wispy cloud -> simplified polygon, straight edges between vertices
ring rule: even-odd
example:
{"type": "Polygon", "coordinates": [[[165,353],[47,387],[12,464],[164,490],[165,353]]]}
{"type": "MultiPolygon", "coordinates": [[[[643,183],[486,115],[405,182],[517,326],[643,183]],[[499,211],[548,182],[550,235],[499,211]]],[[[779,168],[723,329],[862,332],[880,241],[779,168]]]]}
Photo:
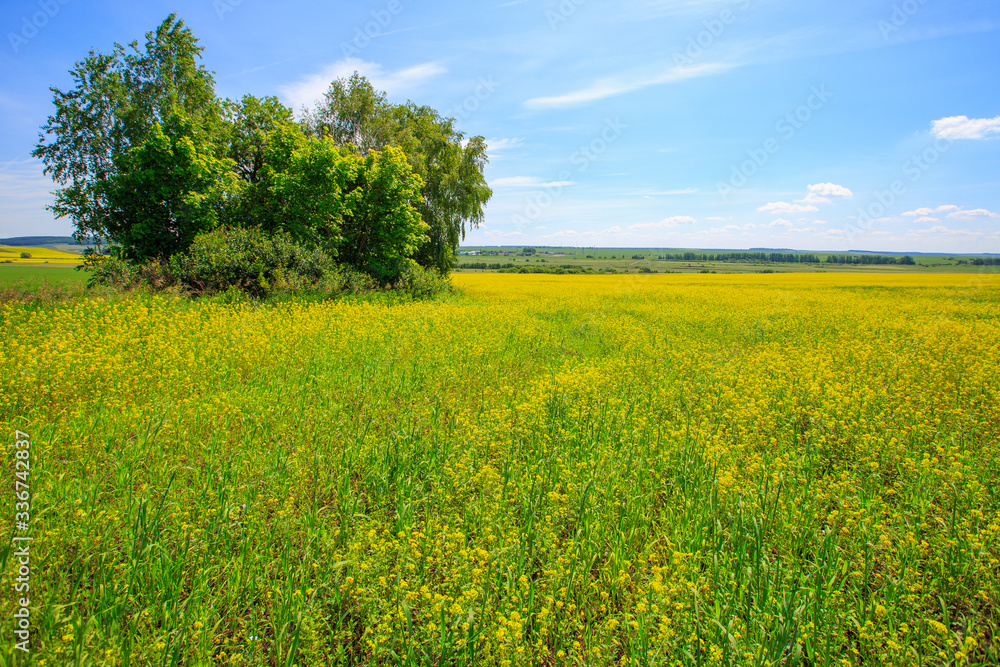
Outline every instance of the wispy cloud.
{"type": "Polygon", "coordinates": [[[696,219],[690,216],[673,216],[664,219],[658,222],[650,223],[638,223],[629,226],[628,229],[634,231],[644,229],[667,228],[674,228],[682,224],[693,224],[697,222],[696,219]]]}
{"type": "Polygon", "coordinates": [[[939,138],[950,139],[982,139],[1000,134],[1000,116],[987,119],[968,118],[967,116],[962,115],[943,118],[932,122],[932,133],[939,138]]]}
{"type": "Polygon", "coordinates": [[[517,177],[508,177],[496,179],[489,184],[493,187],[504,188],[548,188],[563,187],[577,184],[573,181],[547,181],[534,177],[519,176],[517,177]]]}
{"type": "Polygon", "coordinates": [[[934,209],[926,207],[920,208],[902,213],[903,216],[914,217],[918,217],[917,222],[923,222],[938,221],[938,218],[930,217],[937,213],[947,213],[948,218],[968,220],[983,218],[1000,218],[1000,214],[983,208],[972,209],[968,209],[955,205],[942,205],[934,209]]]}
{"type": "Polygon", "coordinates": [[[631,74],[625,74],[599,79],[588,87],[558,96],[533,98],[526,101],[523,105],[530,109],[540,110],[576,106],[628,93],[651,86],[669,84],[689,79],[722,73],[733,69],[736,65],[724,63],[713,63],[690,66],[672,67],[659,74],[646,76],[631,74]]]}
{"type": "Polygon", "coordinates": [[[524,145],[524,139],[514,137],[512,138],[493,138],[487,139],[487,153],[492,154],[501,151],[520,147],[524,145]]]}
{"type": "Polygon", "coordinates": [[[654,196],[678,196],[682,195],[695,194],[699,192],[699,190],[695,188],[685,188],[681,189],[640,191],[635,194],[649,197],[654,196]]]}
{"type": "Polygon", "coordinates": [[[954,219],[970,220],[980,218],[1000,218],[1000,214],[985,209],[979,208],[980,209],[964,210],[955,211],[948,214],[948,217],[954,219]]]}
{"type": "Polygon", "coordinates": [[[71,234],[71,224],[64,221],[54,221],[52,214],[45,208],[54,201],[51,192],[57,187],[50,178],[43,173],[43,166],[40,161],[30,159],[12,161],[0,165],[0,199],[3,203],[0,219],[0,237],[42,234],[71,234]]]}
{"type": "Polygon", "coordinates": [[[807,203],[811,204],[820,203],[831,203],[833,197],[848,198],[853,197],[853,192],[849,189],[843,186],[832,183],[821,183],[808,186],[808,193],[806,197],[797,201],[801,203],[807,203]]]}
{"type": "Polygon", "coordinates": [[[326,66],[319,72],[306,76],[294,83],[279,86],[279,91],[284,102],[294,109],[308,108],[321,98],[335,79],[349,77],[356,71],[366,77],[376,89],[385,91],[390,95],[401,95],[418,88],[432,78],[446,72],[446,68],[435,62],[427,62],[393,72],[388,72],[378,63],[364,61],[359,58],[347,58],[326,66]]]}
{"type": "Polygon", "coordinates": [[[756,209],[762,212],[784,214],[788,214],[816,212],[820,209],[810,204],[804,205],[780,201],[766,204],[756,209]]]}

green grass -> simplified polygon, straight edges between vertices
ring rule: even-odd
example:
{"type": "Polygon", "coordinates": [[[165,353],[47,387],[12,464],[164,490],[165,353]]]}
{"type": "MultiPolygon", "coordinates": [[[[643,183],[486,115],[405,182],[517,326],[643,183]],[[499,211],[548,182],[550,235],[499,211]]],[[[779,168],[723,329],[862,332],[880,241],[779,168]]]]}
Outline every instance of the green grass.
{"type": "MultiPolygon", "coordinates": [[[[859,254],[814,252],[821,260],[820,264],[780,263],[745,261],[711,261],[659,260],[658,256],[688,251],[688,249],[612,248],[563,248],[535,246],[538,253],[532,256],[516,256],[523,249],[519,247],[502,247],[468,246],[462,251],[507,252],[509,256],[460,256],[460,264],[503,264],[551,266],[568,265],[598,271],[612,269],[618,273],[637,273],[646,268],[657,273],[673,272],[690,273],[708,272],[725,273],[788,272],[842,272],[903,273],[996,273],[999,267],[984,267],[959,263],[970,258],[951,255],[915,255],[915,265],[839,265],[825,262],[828,254],[859,254]],[[540,254],[548,250],[552,255],[540,254]],[[644,259],[632,259],[641,255],[644,259]]],[[[729,252],[691,249],[697,253],[729,252]]]]}
{"type": "MultiPolygon", "coordinates": [[[[530,276],[466,274],[455,277],[456,294],[434,302],[221,303],[144,294],[0,308],[0,430],[30,433],[33,654],[19,657],[9,642],[0,643],[0,665],[504,665],[661,665],[746,667],[994,666],[1000,655],[1000,512],[1000,415],[995,370],[1000,364],[996,276],[831,274],[780,275],[530,276]]],[[[15,443],[8,438],[8,492],[0,495],[0,533],[15,533],[15,443]]],[[[0,619],[13,619],[15,559],[10,545],[0,556],[0,619]]]]}
{"type": "Polygon", "coordinates": [[[0,263],[0,287],[9,287],[18,286],[25,287],[38,286],[44,283],[51,285],[61,285],[82,284],[86,283],[86,274],[81,271],[76,271],[74,267],[65,265],[25,264],[6,264],[0,263]]]}

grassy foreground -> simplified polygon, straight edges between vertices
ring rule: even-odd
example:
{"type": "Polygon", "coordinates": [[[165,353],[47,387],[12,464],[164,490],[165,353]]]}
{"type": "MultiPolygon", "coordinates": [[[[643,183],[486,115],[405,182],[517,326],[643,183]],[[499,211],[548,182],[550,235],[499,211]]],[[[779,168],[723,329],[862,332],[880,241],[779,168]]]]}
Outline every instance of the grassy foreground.
{"type": "MultiPolygon", "coordinates": [[[[31,541],[31,654],[0,645],[0,665],[272,665],[380,664],[462,665],[996,665],[1000,659],[1000,388],[1000,277],[852,274],[587,276],[455,275],[459,293],[442,301],[391,305],[354,302],[229,306],[145,296],[80,300],[50,306],[0,305],[0,410],[9,490],[0,493],[0,532],[31,541]],[[29,532],[15,528],[15,428],[31,436],[29,532]]],[[[16,608],[14,543],[4,541],[0,622],[10,629],[16,608]]]]}

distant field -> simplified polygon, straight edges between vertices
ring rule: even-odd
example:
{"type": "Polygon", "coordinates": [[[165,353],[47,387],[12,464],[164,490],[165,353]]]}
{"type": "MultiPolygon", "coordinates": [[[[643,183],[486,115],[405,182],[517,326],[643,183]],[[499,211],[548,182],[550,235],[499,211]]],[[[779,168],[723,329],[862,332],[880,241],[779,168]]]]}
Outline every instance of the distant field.
{"type": "MultiPolygon", "coordinates": [[[[913,255],[914,265],[886,264],[836,264],[826,262],[828,254],[860,255],[857,253],[809,253],[817,256],[818,262],[713,261],[664,259],[667,254],[684,253],[685,249],[613,248],[555,248],[537,247],[534,255],[523,255],[520,248],[466,247],[463,252],[475,251],[492,254],[462,255],[459,260],[459,272],[474,272],[495,270],[495,264],[531,267],[571,267],[575,270],[617,273],[699,273],[703,272],[729,273],[843,272],[909,273],[996,273],[999,267],[971,265],[970,257],[949,255],[913,255]]],[[[690,250],[698,255],[731,251],[690,250]]],[[[785,251],[778,252],[800,255],[805,253],[785,251]]]]}
{"type": "Polygon", "coordinates": [[[86,274],[75,270],[75,265],[67,262],[54,262],[48,265],[24,262],[22,263],[6,264],[0,263],[0,287],[9,287],[19,284],[28,284],[37,285],[44,282],[52,284],[83,283],[86,279],[86,274]]]}
{"type": "Polygon", "coordinates": [[[0,264],[10,262],[18,264],[63,263],[79,264],[83,261],[81,254],[52,248],[42,247],[0,246],[0,264]],[[22,257],[23,252],[29,254],[29,258],[22,257]]]}

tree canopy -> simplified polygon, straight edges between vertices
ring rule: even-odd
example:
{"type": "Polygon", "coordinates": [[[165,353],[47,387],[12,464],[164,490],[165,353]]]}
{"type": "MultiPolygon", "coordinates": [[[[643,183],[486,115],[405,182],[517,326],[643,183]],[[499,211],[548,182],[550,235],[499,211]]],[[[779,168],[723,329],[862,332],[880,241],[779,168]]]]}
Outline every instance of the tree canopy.
{"type": "Polygon", "coordinates": [[[176,108],[192,120],[194,131],[211,133],[219,127],[219,107],[212,74],[197,62],[202,51],[191,31],[172,13],[156,30],[147,34],[144,51],[135,40],[127,46],[116,43],[111,53],[90,52],[89,56],[69,71],[76,85],[68,92],[52,87],[55,112],[42,128],[33,156],[43,159],[45,170],[62,188],[57,190],[53,210],[57,217],[68,217],[74,222],[78,241],[95,237],[108,238],[113,236],[106,197],[108,183],[118,176],[119,157],[140,146],[156,132],[155,126],[166,121],[176,108]]]}
{"type": "Polygon", "coordinates": [[[52,87],[55,111],[43,126],[34,154],[59,186],[52,212],[73,221],[78,239],[101,238],[118,247],[121,256],[131,261],[162,260],[187,250],[199,234],[221,227],[243,227],[284,235],[388,282],[411,261],[445,274],[455,265],[458,245],[468,225],[477,226],[492,194],[483,174],[487,159],[484,137],[465,138],[450,119],[425,106],[392,103],[360,74],[333,81],[323,99],[299,121],[276,97],[221,100],[215,95],[213,75],[200,64],[202,47],[182,21],[172,14],[155,30],[147,34],[144,49],[136,41],[106,53],[93,51],[70,71],[75,85],[68,92],[52,87]]]}

